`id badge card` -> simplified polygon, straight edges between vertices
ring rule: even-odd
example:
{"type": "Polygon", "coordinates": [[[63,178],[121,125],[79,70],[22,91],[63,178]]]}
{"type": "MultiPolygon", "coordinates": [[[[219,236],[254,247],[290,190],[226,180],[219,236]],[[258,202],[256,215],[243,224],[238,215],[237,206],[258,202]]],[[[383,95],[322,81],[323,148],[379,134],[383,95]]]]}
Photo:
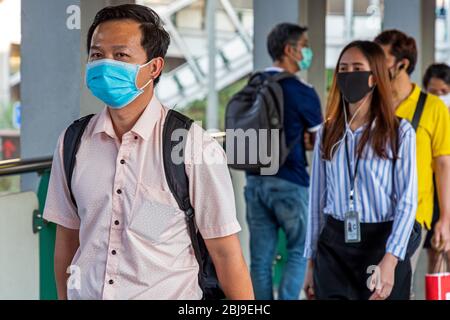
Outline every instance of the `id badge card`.
{"type": "Polygon", "coordinates": [[[359,243],[361,240],[360,224],[358,212],[352,211],[345,213],[345,243],[359,243]]]}

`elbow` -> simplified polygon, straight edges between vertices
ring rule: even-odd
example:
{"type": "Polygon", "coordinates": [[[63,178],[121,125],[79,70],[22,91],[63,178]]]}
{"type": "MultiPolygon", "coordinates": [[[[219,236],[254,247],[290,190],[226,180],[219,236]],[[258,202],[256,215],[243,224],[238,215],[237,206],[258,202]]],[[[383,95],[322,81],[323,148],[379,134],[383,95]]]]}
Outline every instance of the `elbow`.
{"type": "Polygon", "coordinates": [[[441,176],[450,173],[450,156],[442,156],[435,158],[434,163],[435,169],[438,176],[441,176]]]}

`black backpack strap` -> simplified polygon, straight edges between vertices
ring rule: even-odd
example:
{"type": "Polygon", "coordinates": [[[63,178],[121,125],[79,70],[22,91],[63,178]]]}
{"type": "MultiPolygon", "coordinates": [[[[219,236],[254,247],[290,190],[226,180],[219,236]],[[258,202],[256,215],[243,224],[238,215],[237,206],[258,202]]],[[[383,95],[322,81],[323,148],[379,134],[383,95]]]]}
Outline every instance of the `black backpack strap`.
{"type": "Polygon", "coordinates": [[[258,71],[253,73],[250,77],[249,82],[250,82],[255,78],[262,78],[270,81],[277,82],[285,79],[292,78],[296,78],[296,75],[285,71],[277,72],[276,73],[272,75],[267,72],[269,71],[258,71]]]}
{"type": "MultiPolygon", "coordinates": [[[[407,257],[411,257],[420,245],[422,236],[421,237],[421,233],[422,228],[420,223],[415,219],[413,227],[407,246],[407,257]]],[[[417,106],[415,113],[414,118],[416,118],[416,114],[418,114],[417,119],[417,126],[418,126],[425,102],[426,98],[426,93],[421,92],[421,97],[417,106]],[[419,104],[421,106],[419,109],[419,104]],[[424,96],[425,98],[422,98],[424,96]]],[[[392,182],[392,189],[394,194],[393,197],[397,203],[397,199],[395,193],[396,186],[395,181],[395,174],[396,170],[395,169],[398,159],[398,149],[397,154],[393,159],[392,182]]],[[[396,118],[399,120],[399,128],[403,119],[399,117],[396,118]]],[[[398,139],[400,139],[400,135],[398,133],[398,139]]],[[[416,130],[417,127],[413,128],[416,130]]],[[[399,146],[400,141],[398,141],[399,146]]]]}
{"type": "Polygon", "coordinates": [[[192,125],[193,120],[173,110],[169,110],[165,120],[163,132],[163,161],[166,180],[170,190],[177,202],[181,210],[185,212],[189,235],[197,262],[199,266],[198,278],[200,287],[203,292],[203,299],[208,300],[216,300],[224,298],[224,294],[219,285],[215,269],[211,258],[206,247],[205,241],[201,235],[197,230],[195,219],[195,211],[190,202],[189,187],[189,181],[186,174],[184,158],[188,132],[192,125]],[[180,151],[179,155],[184,159],[179,163],[175,163],[172,159],[172,154],[175,147],[180,151]],[[180,135],[177,134],[178,140],[173,141],[172,134],[179,129],[185,129],[180,135]]]}
{"type": "Polygon", "coordinates": [[[279,82],[280,81],[286,79],[292,78],[296,78],[296,76],[294,74],[284,71],[280,72],[278,72],[270,77],[271,81],[279,82]]]}
{"type": "Polygon", "coordinates": [[[71,199],[75,207],[77,207],[75,199],[72,190],[71,184],[73,172],[75,166],[76,158],[77,151],[78,151],[82,136],[88,124],[94,115],[95,114],[91,114],[75,121],[72,125],[70,125],[67,129],[64,136],[63,147],[63,160],[64,168],[67,184],[68,189],[70,193],[71,199]]]}
{"type": "Polygon", "coordinates": [[[189,235],[193,246],[195,256],[200,268],[200,274],[203,273],[203,263],[199,240],[196,228],[195,217],[195,212],[190,202],[189,187],[189,182],[185,170],[185,162],[177,164],[172,161],[172,153],[175,146],[180,149],[180,156],[184,157],[187,135],[189,130],[192,125],[193,121],[187,117],[178,112],[173,110],[169,110],[165,122],[163,132],[163,160],[166,179],[169,187],[181,210],[185,212],[189,235]],[[172,141],[172,134],[179,129],[186,129],[178,141],[172,141]]]}
{"type": "Polygon", "coordinates": [[[415,131],[417,131],[421,117],[423,113],[425,104],[427,98],[427,94],[422,91],[421,92],[419,98],[414,115],[411,123],[415,131]]]}
{"type": "MultiPolygon", "coordinates": [[[[279,82],[285,79],[294,78],[296,78],[296,75],[293,74],[285,71],[281,71],[283,72],[278,72],[270,77],[271,81],[279,82]]],[[[288,149],[290,153],[291,152],[295,145],[300,142],[303,137],[304,137],[304,133],[302,132],[288,145],[288,149]]]]}
{"type": "MultiPolygon", "coordinates": [[[[420,223],[415,219],[413,227],[407,247],[407,254],[410,258],[420,246],[421,241],[422,237],[422,227],[420,223]]],[[[428,96],[426,92],[421,91],[414,115],[411,123],[415,131],[417,131],[424,109],[425,104],[428,96]]]]}
{"type": "Polygon", "coordinates": [[[193,121],[187,117],[178,112],[173,110],[169,110],[165,120],[163,132],[163,161],[166,178],[170,189],[178,204],[180,209],[186,212],[187,211],[192,208],[190,202],[188,179],[185,170],[185,163],[174,163],[172,160],[172,153],[174,148],[180,149],[180,156],[184,157],[187,135],[189,130],[192,125],[193,121]],[[180,136],[177,135],[180,139],[176,141],[171,140],[173,133],[179,129],[185,129],[184,133],[180,136]]]}

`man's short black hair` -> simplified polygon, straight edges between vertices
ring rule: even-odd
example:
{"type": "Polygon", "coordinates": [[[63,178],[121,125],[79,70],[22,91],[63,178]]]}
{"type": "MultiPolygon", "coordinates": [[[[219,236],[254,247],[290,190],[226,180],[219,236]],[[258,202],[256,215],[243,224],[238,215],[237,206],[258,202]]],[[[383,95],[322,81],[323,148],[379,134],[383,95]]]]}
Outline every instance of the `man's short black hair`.
{"type": "MultiPolygon", "coordinates": [[[[99,11],[95,17],[93,22],[88,32],[87,39],[87,50],[89,55],[93,35],[97,27],[102,23],[114,20],[124,20],[128,19],[133,20],[141,24],[142,38],[142,47],[146,50],[148,61],[158,57],[164,58],[166,56],[168,48],[170,44],[170,34],[165,30],[161,19],[155,11],[145,6],[133,4],[127,4],[123,5],[106,7],[99,11]]],[[[153,81],[156,85],[159,82],[159,77],[153,81]]]]}
{"type": "Polygon", "coordinates": [[[409,36],[403,32],[395,29],[394,29],[384,31],[376,37],[374,41],[380,45],[391,45],[390,53],[395,57],[397,62],[403,59],[406,59],[410,62],[407,71],[410,76],[413,72],[417,62],[417,57],[418,55],[416,42],[414,38],[409,36]]]}
{"type": "Polygon", "coordinates": [[[445,82],[447,85],[450,85],[450,66],[444,63],[437,63],[429,66],[426,71],[423,78],[423,85],[425,89],[427,88],[432,78],[436,78],[441,80],[445,82]]]}
{"type": "Polygon", "coordinates": [[[275,26],[269,34],[267,40],[267,45],[268,51],[273,61],[278,61],[282,59],[284,55],[284,51],[285,47],[289,44],[294,45],[308,29],[299,25],[291,23],[282,23],[275,26]]]}

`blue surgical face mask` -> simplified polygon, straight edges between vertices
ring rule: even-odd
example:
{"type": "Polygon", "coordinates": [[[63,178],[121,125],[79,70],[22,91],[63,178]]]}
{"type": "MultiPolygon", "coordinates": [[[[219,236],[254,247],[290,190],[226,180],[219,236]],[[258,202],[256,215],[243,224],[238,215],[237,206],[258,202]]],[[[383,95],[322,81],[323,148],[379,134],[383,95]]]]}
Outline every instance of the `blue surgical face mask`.
{"type": "Polygon", "coordinates": [[[312,63],[313,55],[313,50],[308,47],[303,47],[301,51],[303,58],[302,60],[298,62],[298,65],[301,70],[308,70],[310,67],[312,63]]]}
{"type": "Polygon", "coordinates": [[[109,59],[100,60],[88,63],[86,69],[86,84],[94,96],[104,102],[105,104],[114,109],[120,109],[128,105],[143,93],[145,88],[154,80],[152,78],[143,88],[138,88],[136,83],[139,70],[151,63],[151,61],[144,65],[132,64],[109,59]]]}

